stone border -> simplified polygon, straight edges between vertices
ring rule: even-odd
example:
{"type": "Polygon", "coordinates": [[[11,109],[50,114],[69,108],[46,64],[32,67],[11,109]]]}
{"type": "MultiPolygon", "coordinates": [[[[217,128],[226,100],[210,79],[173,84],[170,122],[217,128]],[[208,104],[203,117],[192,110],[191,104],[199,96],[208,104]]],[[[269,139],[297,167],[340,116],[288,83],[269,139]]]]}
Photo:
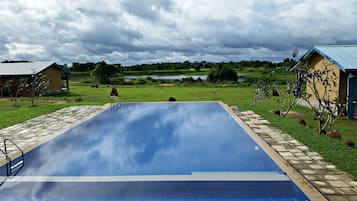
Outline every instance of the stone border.
{"type": "Polygon", "coordinates": [[[289,135],[271,126],[269,121],[265,120],[252,111],[246,111],[240,112],[237,107],[231,107],[235,114],[247,125],[262,139],[284,159],[288,165],[292,167],[310,183],[315,188],[329,200],[344,201],[357,201],[357,181],[355,181],[345,172],[340,170],[334,165],[325,161],[318,153],[313,151],[289,135]]]}
{"type": "MultiPolygon", "coordinates": [[[[3,139],[8,138],[13,140],[18,146],[22,148],[25,153],[42,144],[48,141],[70,129],[87,120],[93,117],[108,107],[109,106],[74,106],[63,108],[54,112],[34,118],[12,126],[10,126],[0,130],[0,148],[4,151],[3,139]]],[[[13,146],[9,146],[8,151],[11,158],[15,158],[19,156],[20,152],[13,146]]],[[[0,166],[6,164],[5,156],[0,154],[0,166]]]]}

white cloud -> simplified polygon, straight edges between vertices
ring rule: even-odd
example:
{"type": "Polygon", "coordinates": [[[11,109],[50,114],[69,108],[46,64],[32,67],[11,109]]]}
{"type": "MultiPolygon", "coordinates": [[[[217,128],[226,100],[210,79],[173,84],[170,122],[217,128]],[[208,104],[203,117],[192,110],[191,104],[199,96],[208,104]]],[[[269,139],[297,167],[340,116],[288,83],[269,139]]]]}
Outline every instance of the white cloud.
{"type": "Polygon", "coordinates": [[[81,62],[103,60],[111,62],[126,64],[167,61],[199,60],[214,61],[225,61],[247,59],[268,59],[277,61],[289,56],[290,51],[297,48],[304,51],[315,44],[357,43],[357,14],[355,10],[357,2],[352,0],[332,1],[288,0],[263,0],[241,1],[222,0],[218,2],[213,0],[150,0],[146,1],[132,0],[105,0],[89,1],[83,0],[75,1],[1,0],[0,5],[0,30],[0,60],[27,58],[33,60],[52,60],[59,63],[81,62]]]}

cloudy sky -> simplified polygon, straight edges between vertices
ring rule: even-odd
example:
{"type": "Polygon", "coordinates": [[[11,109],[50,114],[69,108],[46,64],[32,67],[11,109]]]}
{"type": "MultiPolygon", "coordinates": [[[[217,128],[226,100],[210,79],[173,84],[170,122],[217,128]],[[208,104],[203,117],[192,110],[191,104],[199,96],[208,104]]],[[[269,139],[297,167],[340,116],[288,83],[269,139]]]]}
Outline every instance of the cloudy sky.
{"type": "Polygon", "coordinates": [[[86,62],[94,62],[102,60],[112,63],[121,63],[125,65],[174,61],[215,61],[264,60],[279,61],[290,56],[293,49],[298,49],[301,55],[314,44],[357,44],[357,0],[203,0],[0,0],[0,60],[14,60],[53,61],[59,63],[86,62]]]}

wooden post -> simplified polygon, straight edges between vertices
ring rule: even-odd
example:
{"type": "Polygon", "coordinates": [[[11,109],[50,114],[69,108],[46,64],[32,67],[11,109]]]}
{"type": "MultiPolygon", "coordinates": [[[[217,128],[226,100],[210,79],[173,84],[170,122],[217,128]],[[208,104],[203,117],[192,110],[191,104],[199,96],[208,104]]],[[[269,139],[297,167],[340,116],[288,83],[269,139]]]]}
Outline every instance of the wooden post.
{"type": "Polygon", "coordinates": [[[354,118],[355,108],[356,102],[355,104],[356,98],[356,74],[350,73],[349,72],[348,81],[348,92],[349,90],[348,99],[348,117],[349,119],[353,119],[354,118]]]}

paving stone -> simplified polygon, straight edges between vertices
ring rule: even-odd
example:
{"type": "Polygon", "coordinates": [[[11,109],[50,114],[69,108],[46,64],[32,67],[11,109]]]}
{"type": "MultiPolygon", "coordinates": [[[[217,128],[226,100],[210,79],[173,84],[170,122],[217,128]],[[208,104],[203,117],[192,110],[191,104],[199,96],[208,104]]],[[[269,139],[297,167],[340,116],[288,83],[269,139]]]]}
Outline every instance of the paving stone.
{"type": "Polygon", "coordinates": [[[307,156],[301,156],[296,158],[299,160],[308,161],[309,161],[313,160],[309,157],[307,156]]]}
{"type": "Polygon", "coordinates": [[[315,171],[308,169],[303,169],[300,171],[304,174],[315,174],[315,171]]]}
{"type": "Polygon", "coordinates": [[[297,148],[304,151],[308,150],[309,148],[305,146],[299,146],[295,147],[297,148]]]}
{"type": "Polygon", "coordinates": [[[291,149],[289,150],[290,152],[295,154],[296,153],[303,153],[301,150],[297,149],[291,149]]]}
{"type": "Polygon", "coordinates": [[[348,195],[347,198],[349,201],[357,201],[357,195],[348,195]]]}
{"type": "MultiPolygon", "coordinates": [[[[279,151],[279,154],[284,157],[293,157],[294,155],[293,154],[289,152],[285,152],[279,151]]],[[[295,158],[295,157],[294,156],[294,158],[295,158]]]]}
{"type": "Polygon", "coordinates": [[[356,193],[353,188],[336,188],[337,190],[343,194],[355,194],[356,193]]]}
{"type": "Polygon", "coordinates": [[[324,169],[324,167],[320,165],[312,164],[308,166],[310,167],[310,168],[315,170],[319,170],[324,169]]]}
{"type": "Polygon", "coordinates": [[[324,159],[320,156],[312,156],[310,157],[314,160],[322,160],[324,159]]]}
{"type": "Polygon", "coordinates": [[[324,175],[324,178],[327,180],[337,180],[340,178],[334,175],[324,175]]]}
{"type": "Polygon", "coordinates": [[[280,145],[274,145],[276,146],[272,146],[272,148],[278,151],[287,151],[285,147],[280,145]]]}
{"type": "Polygon", "coordinates": [[[298,152],[293,154],[298,157],[305,157],[307,155],[302,152],[298,152]]]}
{"type": "Polygon", "coordinates": [[[346,188],[350,186],[346,183],[342,181],[327,181],[328,183],[334,187],[342,188],[346,188]]]}
{"type": "Polygon", "coordinates": [[[326,165],[326,168],[329,169],[336,169],[336,166],[334,165],[326,165]]]}
{"type": "Polygon", "coordinates": [[[314,184],[321,187],[322,186],[327,186],[328,184],[326,182],[322,181],[313,181],[313,185],[314,184]]]}
{"type": "Polygon", "coordinates": [[[299,170],[308,168],[307,165],[302,163],[303,164],[291,164],[295,169],[299,170]]]}
{"type": "Polygon", "coordinates": [[[294,160],[289,160],[288,162],[292,164],[301,164],[301,162],[293,159],[294,160]]]}
{"type": "Polygon", "coordinates": [[[319,188],[320,191],[325,194],[334,194],[338,192],[334,189],[332,188],[319,188]]]}
{"type": "MultiPolygon", "coordinates": [[[[326,196],[329,201],[352,201],[354,200],[349,200],[349,199],[341,195],[330,195],[326,196]]],[[[355,199],[354,201],[356,201],[355,199]]]]}

